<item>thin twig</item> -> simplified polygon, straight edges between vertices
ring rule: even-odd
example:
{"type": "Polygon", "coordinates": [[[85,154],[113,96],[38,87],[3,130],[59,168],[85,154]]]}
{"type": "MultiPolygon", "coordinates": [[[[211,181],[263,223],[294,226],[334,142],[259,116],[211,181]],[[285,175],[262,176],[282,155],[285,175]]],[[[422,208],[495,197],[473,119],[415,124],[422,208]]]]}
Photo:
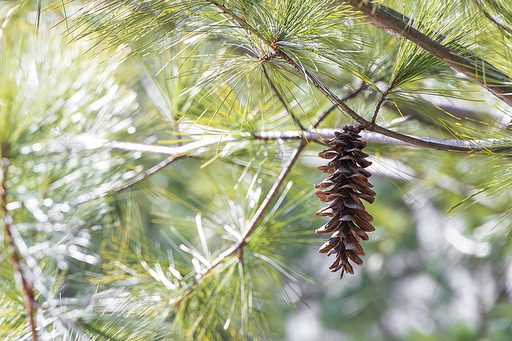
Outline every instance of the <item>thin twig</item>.
{"type": "Polygon", "coordinates": [[[262,65],[262,69],[265,77],[271,88],[273,92],[280,102],[285,109],[288,114],[288,115],[292,117],[292,119],[296,125],[302,132],[306,130],[305,129],[300,122],[295,116],[289,107],[284,100],[282,96],[279,92],[275,85],[271,80],[266,69],[265,65],[262,65]]]}
{"type": "Polygon", "coordinates": [[[7,168],[10,160],[6,157],[8,149],[8,145],[3,142],[2,147],[1,159],[0,160],[2,173],[0,174],[1,178],[0,189],[0,209],[3,216],[5,236],[9,246],[14,267],[20,277],[21,281],[26,313],[30,328],[33,341],[37,341],[37,334],[34,313],[35,315],[36,306],[33,294],[32,288],[25,276],[21,268],[20,262],[21,262],[14,239],[11,233],[12,223],[12,218],[7,209],[7,189],[5,185],[7,174],[7,168]]]}
{"type": "MultiPolygon", "coordinates": [[[[248,227],[244,231],[239,241],[231,246],[223,252],[219,254],[206,270],[197,276],[195,280],[198,281],[203,278],[228,258],[236,253],[239,258],[243,256],[243,247],[247,244],[247,240],[255,230],[259,222],[268,208],[270,204],[277,194],[284,181],[303,150],[308,143],[306,139],[302,137],[299,143],[292,153],[286,164],[279,175],[274,184],[267,194],[265,198],[249,223],[248,227]]],[[[182,301],[194,291],[193,286],[191,286],[177,298],[173,302],[174,305],[178,305],[182,301]]]]}
{"type": "Polygon", "coordinates": [[[433,39],[415,28],[411,26],[411,19],[396,11],[379,3],[366,0],[344,0],[344,2],[349,4],[355,9],[368,16],[367,20],[374,26],[384,31],[400,38],[404,38],[409,40],[443,61],[456,70],[462,73],[485,88],[510,106],[512,106],[512,89],[510,77],[491,64],[476,56],[470,53],[460,55],[457,48],[453,48],[445,46],[440,42],[445,38],[438,34],[436,35],[437,39],[433,39]]]}
{"type": "Polygon", "coordinates": [[[170,156],[156,165],[150,168],[142,174],[137,175],[134,179],[118,188],[115,189],[107,193],[106,195],[110,195],[119,193],[135,185],[161,170],[172,163],[178,159],[185,157],[183,156],[175,156],[177,157],[170,156]]]}
{"type": "Polygon", "coordinates": [[[394,84],[391,84],[385,91],[382,95],[378,103],[377,103],[375,111],[373,116],[371,122],[373,125],[375,123],[378,113],[381,107],[387,96],[392,89],[394,84]]]}
{"type": "Polygon", "coordinates": [[[135,185],[169,165],[178,159],[188,156],[194,151],[200,148],[210,145],[235,141],[236,139],[227,137],[229,138],[224,138],[220,142],[218,138],[207,138],[184,145],[178,144],[178,147],[170,147],[150,145],[113,141],[104,143],[104,146],[120,150],[142,152],[149,152],[155,154],[171,155],[169,157],[136,177],[130,182],[108,192],[104,195],[110,195],[119,193],[135,185]]]}
{"type": "MultiPolygon", "coordinates": [[[[356,96],[364,90],[368,85],[367,83],[363,81],[358,89],[355,90],[348,94],[340,100],[344,102],[356,96]]],[[[323,113],[320,116],[316,121],[312,127],[317,128],[322,121],[338,106],[334,104],[323,113]]]]}
{"type": "Polygon", "coordinates": [[[286,177],[297,160],[305,146],[307,145],[306,139],[302,138],[279,175],[274,184],[263,201],[260,205],[257,211],[251,220],[248,226],[243,233],[240,240],[218,256],[211,264],[211,265],[199,278],[203,277],[210,271],[216,267],[228,257],[237,252],[247,243],[247,240],[254,231],[258,223],[263,216],[268,207],[277,194],[286,177]]]}

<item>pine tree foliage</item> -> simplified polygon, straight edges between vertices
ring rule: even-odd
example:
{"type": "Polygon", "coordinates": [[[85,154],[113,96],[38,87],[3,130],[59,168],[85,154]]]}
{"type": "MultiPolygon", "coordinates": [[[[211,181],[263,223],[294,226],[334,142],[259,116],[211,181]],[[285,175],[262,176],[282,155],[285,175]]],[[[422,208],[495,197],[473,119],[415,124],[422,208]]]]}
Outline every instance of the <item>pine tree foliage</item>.
{"type": "MultiPolygon", "coordinates": [[[[507,1],[402,1],[250,0],[182,0],[42,2],[0,1],[0,202],[3,247],[0,252],[0,339],[12,340],[283,340],[289,312],[315,300],[314,307],[322,303],[324,326],[351,340],[508,340],[512,319],[508,234],[510,230],[510,94],[512,9],[507,1]],[[361,273],[323,287],[330,278],[316,266],[308,249],[317,249],[321,242],[313,229],[327,222],[313,215],[321,207],[311,185],[320,181],[316,156],[344,125],[359,123],[373,167],[377,196],[369,210],[376,226],[361,273]],[[465,274],[471,283],[497,283],[493,298],[478,290],[477,328],[444,317],[458,293],[453,274],[465,274]],[[431,327],[416,332],[397,328],[401,309],[424,293],[407,298],[406,286],[419,278],[436,289],[420,306],[429,312],[431,327]],[[425,221],[440,216],[445,228],[437,237],[425,233],[425,221]],[[418,205],[433,216],[422,218],[418,205]],[[300,291],[306,304],[297,301],[300,291]]],[[[350,258],[359,263],[362,250],[350,258]]],[[[347,258],[343,269],[351,273],[347,258]]]]}

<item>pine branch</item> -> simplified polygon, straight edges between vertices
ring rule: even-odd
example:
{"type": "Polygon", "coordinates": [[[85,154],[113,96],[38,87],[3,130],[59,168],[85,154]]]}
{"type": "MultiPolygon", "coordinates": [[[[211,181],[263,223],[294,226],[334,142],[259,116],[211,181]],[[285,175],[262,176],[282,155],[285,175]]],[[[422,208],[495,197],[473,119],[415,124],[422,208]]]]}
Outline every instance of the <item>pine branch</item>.
{"type": "MultiPolygon", "coordinates": [[[[267,41],[264,37],[253,29],[246,21],[235,14],[224,6],[218,4],[214,1],[210,0],[204,0],[214,5],[228,15],[242,28],[248,29],[261,39],[263,43],[271,47],[276,55],[285,61],[302,75],[307,81],[312,83],[315,87],[353,119],[363,126],[364,129],[378,133],[408,143],[421,147],[447,151],[452,150],[450,146],[427,141],[387,129],[366,120],[352,109],[340,99],[327,87],[317,78],[302,66],[297,63],[279,48],[277,40],[271,43],[267,41]]],[[[441,46],[439,43],[435,42],[441,46]]]]}
{"type": "MultiPolygon", "coordinates": [[[[229,257],[236,253],[241,257],[243,253],[243,247],[247,244],[247,240],[254,231],[270,204],[277,194],[285,179],[291,170],[303,150],[307,144],[307,140],[301,137],[298,145],[295,149],[270,190],[256,212],[241,236],[240,240],[223,252],[219,254],[207,269],[196,277],[196,282],[203,278],[209,273],[223,262],[229,257]]],[[[193,286],[188,289],[175,300],[173,304],[178,304],[185,298],[193,292],[193,286]]]]}
{"type": "MultiPolygon", "coordinates": [[[[453,150],[460,151],[468,149],[453,148],[453,146],[435,142],[431,142],[418,138],[392,131],[382,127],[374,123],[368,121],[358,114],[340,99],[327,87],[317,78],[313,75],[305,68],[297,63],[279,48],[277,41],[270,43],[260,34],[254,31],[254,29],[248,25],[244,19],[240,18],[235,14],[224,6],[217,3],[211,0],[204,0],[213,4],[227,14],[241,27],[249,30],[262,40],[262,43],[269,45],[274,51],[276,55],[287,62],[291,66],[297,70],[306,80],[312,84],[335,104],[341,108],[346,113],[360,124],[366,130],[371,131],[393,138],[400,140],[407,143],[426,148],[448,151],[453,150]]],[[[431,41],[445,49],[445,47],[431,39],[431,41]]],[[[416,30],[421,35],[429,38],[416,30]]],[[[365,5],[361,2],[361,6],[365,5]]],[[[484,81],[488,79],[486,77],[484,81]]]]}
{"type": "Polygon", "coordinates": [[[13,265],[21,279],[23,295],[25,303],[25,308],[30,328],[33,341],[37,341],[38,339],[36,330],[35,317],[36,303],[33,294],[32,288],[25,276],[20,264],[21,262],[14,239],[11,232],[12,227],[12,218],[7,209],[7,189],[5,185],[7,176],[7,169],[9,164],[9,160],[6,156],[8,155],[8,145],[4,142],[2,145],[2,149],[0,162],[1,166],[0,201],[0,209],[3,216],[5,237],[8,243],[11,254],[13,265]]]}
{"type": "MultiPolygon", "coordinates": [[[[428,148],[444,151],[474,153],[483,153],[487,154],[492,153],[509,154],[512,150],[512,138],[489,139],[469,140],[447,139],[427,137],[417,137],[409,136],[431,146],[428,148]]],[[[363,131],[358,134],[361,135],[361,140],[372,144],[389,145],[409,147],[424,147],[417,144],[412,144],[383,135],[379,133],[363,131]]],[[[301,138],[296,131],[275,132],[271,131],[257,133],[256,138],[263,140],[273,140],[277,139],[290,140],[301,138]]],[[[317,129],[316,131],[308,130],[303,135],[308,141],[321,141],[325,139],[330,139],[334,137],[334,132],[340,129],[317,129]]]]}
{"type": "MultiPolygon", "coordinates": [[[[237,23],[240,27],[248,30],[254,34],[274,50],[275,55],[284,60],[301,74],[330,99],[335,103],[331,108],[321,115],[313,127],[315,127],[337,106],[363,126],[366,130],[371,131],[405,142],[405,145],[413,145],[433,149],[447,151],[472,152],[485,148],[489,151],[500,152],[508,151],[509,147],[498,144],[508,140],[481,140],[465,142],[454,140],[415,137],[391,131],[374,123],[380,108],[392,86],[383,94],[376,108],[371,122],[367,121],[344,103],[346,99],[356,95],[363,90],[365,83],[356,91],[347,98],[340,99],[334,94],[306,69],[298,64],[281,50],[275,42],[269,42],[243,19],[239,17],[223,5],[211,0],[205,0],[219,9],[237,23]]],[[[136,184],[175,161],[176,157],[183,155],[192,144],[175,148],[152,146],[143,146],[144,151],[173,155],[139,176],[131,182],[112,192],[117,193],[136,184]]],[[[266,69],[263,65],[263,72],[273,92],[303,132],[306,132],[290,111],[284,100],[269,77],[266,69]]],[[[432,40],[427,36],[409,26],[404,22],[395,18],[405,25],[400,32],[404,33],[403,29],[408,28],[406,36],[411,32],[440,46],[449,51],[449,55],[454,58],[459,56],[453,55],[448,49],[437,42],[432,40]]],[[[121,146],[119,142],[113,142],[113,148],[122,149],[128,145],[121,146]]],[[[370,3],[361,3],[359,10],[366,14],[362,8],[366,6],[374,6],[370,3]]],[[[203,146],[209,145],[208,141],[201,143],[193,142],[203,146]]],[[[257,139],[265,139],[261,134],[257,139]]],[[[433,53],[441,59],[446,60],[433,53]]],[[[451,65],[450,60],[446,62],[451,65]]],[[[351,5],[353,1],[348,1],[351,5]]],[[[371,7],[375,10],[379,8],[371,7]]],[[[306,134],[302,135],[307,138],[306,134]]],[[[373,12],[369,14],[375,15],[373,12]]]]}
{"type": "Polygon", "coordinates": [[[421,147],[446,151],[468,151],[471,149],[456,146],[452,143],[447,144],[442,141],[429,141],[422,138],[415,137],[396,132],[382,127],[374,123],[369,122],[354,111],[345,103],[335,95],[331,90],[321,83],[321,81],[314,76],[307,70],[301,66],[279,49],[275,52],[290,65],[303,75],[306,80],[311,82],[314,86],[352,118],[362,125],[364,129],[378,133],[407,143],[421,147]]]}
{"type": "Polygon", "coordinates": [[[344,0],[344,2],[349,4],[355,9],[368,16],[368,21],[374,26],[388,33],[398,37],[407,39],[414,43],[446,63],[454,69],[464,74],[471,79],[485,88],[510,106],[512,106],[512,89],[510,77],[486,61],[470,53],[460,55],[455,48],[452,48],[442,45],[441,41],[445,38],[441,35],[436,35],[437,39],[433,39],[410,25],[411,19],[396,11],[390,8],[370,0],[344,0]]]}
{"type": "MultiPolygon", "coordinates": [[[[170,147],[149,145],[114,141],[104,143],[104,147],[129,151],[147,152],[158,154],[168,155],[176,159],[183,157],[192,155],[198,149],[223,143],[239,141],[246,139],[267,140],[295,140],[304,138],[310,141],[321,141],[334,137],[334,132],[338,129],[327,129],[305,130],[301,135],[296,131],[264,131],[240,137],[225,137],[220,142],[218,138],[206,138],[178,147],[170,147]]],[[[454,152],[481,153],[510,153],[512,149],[512,138],[468,140],[447,139],[427,137],[419,137],[409,136],[416,140],[421,140],[424,144],[428,144],[431,149],[454,152]]],[[[405,142],[376,133],[362,131],[360,134],[362,140],[369,143],[387,145],[414,147],[424,147],[419,145],[405,142]]]]}
{"type": "MultiPolygon", "coordinates": [[[[363,81],[358,89],[350,93],[340,100],[344,102],[356,96],[362,92],[368,85],[367,83],[363,81]]],[[[315,127],[313,128],[317,128],[320,124],[337,106],[338,105],[334,104],[323,113],[321,115],[316,121],[313,126],[315,127]]]]}
{"type": "Polygon", "coordinates": [[[150,168],[143,173],[136,176],[133,180],[122,186],[107,193],[106,195],[110,195],[119,193],[135,185],[161,170],[175,161],[185,156],[175,156],[177,157],[170,156],[156,165],[150,168]]]}

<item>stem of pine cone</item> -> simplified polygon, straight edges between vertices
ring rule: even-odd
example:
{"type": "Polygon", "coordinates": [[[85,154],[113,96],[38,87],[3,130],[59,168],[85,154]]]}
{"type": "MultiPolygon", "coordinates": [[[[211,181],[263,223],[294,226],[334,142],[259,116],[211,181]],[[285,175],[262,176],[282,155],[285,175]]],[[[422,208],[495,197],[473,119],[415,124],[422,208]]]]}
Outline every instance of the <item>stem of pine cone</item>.
{"type": "Polygon", "coordinates": [[[3,143],[1,157],[0,161],[2,174],[1,173],[0,194],[0,211],[2,212],[4,223],[4,232],[8,244],[8,248],[11,254],[13,265],[21,280],[24,302],[25,300],[25,308],[33,341],[37,341],[37,336],[34,313],[35,313],[36,305],[33,294],[31,285],[28,282],[20,265],[20,260],[11,230],[12,218],[7,209],[7,186],[6,188],[7,168],[10,160],[7,158],[9,147],[7,143],[3,143]]]}

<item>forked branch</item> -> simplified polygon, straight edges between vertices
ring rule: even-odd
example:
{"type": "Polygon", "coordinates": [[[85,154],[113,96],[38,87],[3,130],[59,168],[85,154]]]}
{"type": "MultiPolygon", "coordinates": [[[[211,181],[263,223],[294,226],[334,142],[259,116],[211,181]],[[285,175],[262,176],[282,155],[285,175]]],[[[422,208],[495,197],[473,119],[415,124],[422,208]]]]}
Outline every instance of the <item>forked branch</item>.
{"type": "Polygon", "coordinates": [[[367,130],[400,140],[404,142],[422,147],[440,150],[451,150],[446,146],[429,142],[419,139],[384,128],[374,123],[368,121],[354,111],[340,99],[316,77],[312,75],[309,71],[296,62],[280,49],[276,42],[271,43],[265,39],[262,35],[258,33],[244,20],[228,9],[223,5],[221,5],[212,0],[205,0],[205,1],[214,5],[234,20],[240,27],[248,30],[253,33],[262,40],[263,43],[269,46],[273,49],[277,56],[285,61],[299,72],[307,81],[312,83],[315,87],[346,113],[360,124],[367,130]]]}

